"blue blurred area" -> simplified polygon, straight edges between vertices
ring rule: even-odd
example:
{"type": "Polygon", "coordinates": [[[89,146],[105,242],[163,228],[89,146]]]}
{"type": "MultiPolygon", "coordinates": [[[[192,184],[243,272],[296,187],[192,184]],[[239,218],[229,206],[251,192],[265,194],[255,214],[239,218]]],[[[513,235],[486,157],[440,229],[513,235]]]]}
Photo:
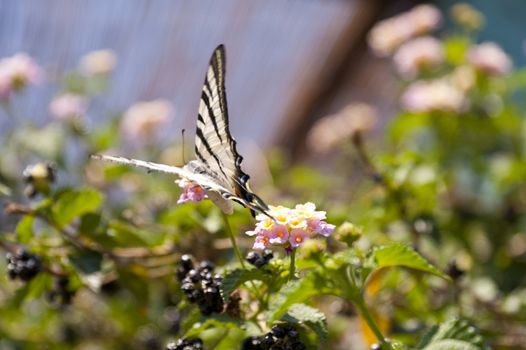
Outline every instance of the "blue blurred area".
{"type": "Polygon", "coordinates": [[[448,11],[451,6],[457,3],[468,3],[483,13],[486,18],[486,24],[479,36],[481,41],[493,41],[498,43],[502,46],[504,50],[512,56],[516,66],[522,66],[526,64],[526,59],[524,47],[524,43],[526,39],[526,25],[525,21],[526,7],[526,1],[522,0],[470,0],[464,1],[444,0],[440,0],[436,2],[444,11],[448,11]]]}

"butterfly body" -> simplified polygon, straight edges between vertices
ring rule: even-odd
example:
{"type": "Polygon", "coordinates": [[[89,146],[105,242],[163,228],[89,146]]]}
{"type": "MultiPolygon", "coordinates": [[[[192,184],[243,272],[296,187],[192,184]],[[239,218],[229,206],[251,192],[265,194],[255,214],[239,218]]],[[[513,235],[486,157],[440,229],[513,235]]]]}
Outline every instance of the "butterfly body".
{"type": "Polygon", "coordinates": [[[195,149],[196,159],[189,162],[182,168],[140,160],[120,157],[101,155],[94,155],[92,158],[145,168],[149,171],[156,171],[174,174],[187,179],[198,184],[206,190],[208,197],[226,213],[233,213],[233,207],[231,200],[235,201],[250,209],[251,213],[260,212],[267,215],[268,207],[263,200],[250,190],[248,183],[249,175],[242,170],[241,165],[243,158],[237,151],[237,143],[230,133],[225,86],[225,51],[223,45],[219,45],[214,51],[206,75],[198,112],[195,142],[195,149]]]}

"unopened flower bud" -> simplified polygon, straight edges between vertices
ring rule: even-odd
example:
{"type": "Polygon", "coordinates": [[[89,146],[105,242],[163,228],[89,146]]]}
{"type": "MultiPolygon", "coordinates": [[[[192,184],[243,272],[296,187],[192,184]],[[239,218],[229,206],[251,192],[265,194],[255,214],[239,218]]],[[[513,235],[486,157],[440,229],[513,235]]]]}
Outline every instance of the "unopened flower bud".
{"type": "Polygon", "coordinates": [[[470,5],[466,3],[460,3],[452,6],[451,11],[451,15],[454,21],[459,25],[469,30],[477,30],[481,28],[484,24],[485,20],[483,14],[470,5]]]}
{"type": "Polygon", "coordinates": [[[336,239],[346,244],[350,247],[361,237],[363,233],[362,229],[349,222],[345,222],[337,228],[336,233],[336,239]]]}
{"type": "Polygon", "coordinates": [[[33,197],[39,193],[48,194],[50,190],[50,185],[55,181],[56,175],[56,171],[53,165],[46,163],[38,163],[36,164],[27,166],[23,173],[23,177],[27,185],[24,191],[29,197],[33,197]]]}
{"type": "Polygon", "coordinates": [[[306,242],[301,246],[301,255],[306,259],[313,259],[315,260],[320,257],[321,253],[322,255],[325,250],[326,252],[326,241],[324,240],[311,239],[311,240],[304,241],[306,242]]]}

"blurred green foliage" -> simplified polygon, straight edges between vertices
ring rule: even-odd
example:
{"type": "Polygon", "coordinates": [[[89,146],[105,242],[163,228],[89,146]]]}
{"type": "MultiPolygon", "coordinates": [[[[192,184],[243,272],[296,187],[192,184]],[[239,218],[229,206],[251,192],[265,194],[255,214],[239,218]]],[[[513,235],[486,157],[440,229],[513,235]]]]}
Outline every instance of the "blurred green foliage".
{"type": "MultiPolygon", "coordinates": [[[[266,334],[273,325],[283,323],[295,325],[308,349],[360,349],[380,342],[383,349],[513,349],[526,348],[525,330],[526,314],[526,121],[523,108],[526,72],[522,69],[497,77],[474,69],[473,83],[465,92],[467,102],[462,110],[403,111],[387,127],[387,144],[369,153],[367,136],[361,130],[345,139],[321,169],[309,163],[292,164],[281,150],[270,151],[267,167],[273,179],[257,193],[271,203],[289,205],[310,200],[328,212],[328,221],[340,227],[325,244],[306,244],[294,256],[278,250],[268,265],[259,269],[237,262],[221,213],[208,200],[198,204],[177,205],[177,190],[170,176],[146,173],[118,165],[103,165],[89,159],[91,153],[125,150],[119,116],[112,116],[107,124],[90,129],[84,116],[60,120],[39,127],[20,121],[4,135],[0,160],[0,198],[5,206],[1,219],[0,244],[6,252],[27,251],[41,258],[44,269],[27,283],[0,273],[0,348],[5,349],[161,349],[170,338],[200,337],[208,349],[240,349],[244,338],[266,334]],[[197,261],[212,260],[222,277],[222,294],[227,306],[225,313],[204,316],[184,296],[176,276],[177,262],[182,254],[192,254],[197,261]],[[23,179],[23,168],[36,162],[52,162],[59,173],[49,192],[26,198],[23,188],[33,184],[37,175],[23,179]],[[291,257],[296,256],[297,275],[291,275],[291,257]]],[[[458,31],[442,39],[446,59],[440,67],[416,79],[447,79],[457,68],[471,65],[466,58],[474,44],[474,34],[458,31]]],[[[89,76],[69,71],[60,82],[59,91],[80,94],[88,99],[105,92],[110,76],[89,76]]],[[[244,253],[254,243],[242,234],[255,224],[246,209],[238,207],[228,220],[244,253]]],[[[176,159],[182,162],[178,143],[162,149],[151,140],[144,144],[148,160],[176,159]]],[[[12,113],[8,100],[4,101],[6,116],[12,113]]]]}

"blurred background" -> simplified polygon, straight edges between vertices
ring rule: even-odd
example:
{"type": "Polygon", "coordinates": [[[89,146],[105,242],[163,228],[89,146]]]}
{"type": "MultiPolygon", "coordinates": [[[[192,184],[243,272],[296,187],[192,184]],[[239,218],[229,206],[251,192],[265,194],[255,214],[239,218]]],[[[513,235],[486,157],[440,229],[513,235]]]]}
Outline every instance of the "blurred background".
{"type": "MultiPolygon", "coordinates": [[[[301,154],[306,131],[316,119],[335,112],[351,102],[359,101],[373,104],[377,108],[381,119],[386,120],[397,108],[396,97],[398,90],[388,60],[376,58],[366,46],[366,33],[377,21],[414,7],[419,1],[400,0],[392,1],[368,0],[290,1],[266,0],[248,1],[230,0],[178,1],[118,0],[112,1],[48,0],[38,1],[23,0],[19,1],[0,1],[0,57],[26,52],[50,72],[74,69],[81,57],[92,50],[109,49],[119,58],[108,93],[91,101],[89,119],[93,123],[125,110],[134,102],[162,98],[174,103],[174,116],[169,127],[165,128],[163,138],[178,138],[182,127],[193,131],[204,73],[211,53],[218,44],[225,43],[227,51],[227,87],[232,131],[240,142],[242,153],[251,139],[263,148],[280,143],[293,154],[301,154]]],[[[487,24],[480,35],[482,40],[497,41],[521,66],[524,61],[522,41],[526,34],[522,16],[526,8],[522,0],[472,1],[486,16],[487,24]]],[[[39,88],[29,90],[19,110],[40,124],[49,119],[48,102],[56,92],[51,84],[44,84],[39,88]]],[[[440,8],[447,9],[456,1],[444,0],[433,2],[440,8]]],[[[0,125],[4,130],[10,122],[3,115],[0,125]]]]}

